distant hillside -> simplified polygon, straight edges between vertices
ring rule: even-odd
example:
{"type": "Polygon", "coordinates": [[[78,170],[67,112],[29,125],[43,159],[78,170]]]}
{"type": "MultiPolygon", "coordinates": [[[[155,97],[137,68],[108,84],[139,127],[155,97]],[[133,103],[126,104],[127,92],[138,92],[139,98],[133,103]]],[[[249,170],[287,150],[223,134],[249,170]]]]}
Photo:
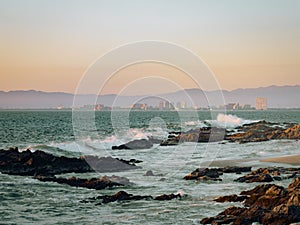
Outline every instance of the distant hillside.
{"type": "MultiPolygon", "coordinates": [[[[300,95],[300,85],[295,86],[274,86],[257,88],[239,89],[231,91],[208,91],[206,92],[199,89],[190,89],[158,95],[162,99],[172,102],[179,102],[186,101],[188,106],[194,105],[203,107],[207,107],[209,105],[223,105],[224,103],[220,97],[222,93],[226,104],[234,102],[238,102],[241,104],[250,104],[254,107],[256,97],[266,97],[267,99],[269,108],[300,108],[300,103],[299,99],[300,95]],[[207,99],[210,99],[211,104],[209,104],[207,99]]],[[[69,93],[57,92],[44,92],[32,90],[27,91],[12,91],[6,92],[0,91],[0,108],[6,109],[21,108],[54,108],[58,106],[71,107],[73,104],[74,95],[69,93]]],[[[123,107],[136,103],[137,101],[153,105],[156,105],[160,99],[156,97],[149,98],[148,96],[127,96],[105,95],[97,97],[97,102],[108,106],[114,104],[123,107]]],[[[96,96],[88,95],[80,95],[78,97],[80,105],[85,105],[91,97],[96,100],[96,96]]]]}

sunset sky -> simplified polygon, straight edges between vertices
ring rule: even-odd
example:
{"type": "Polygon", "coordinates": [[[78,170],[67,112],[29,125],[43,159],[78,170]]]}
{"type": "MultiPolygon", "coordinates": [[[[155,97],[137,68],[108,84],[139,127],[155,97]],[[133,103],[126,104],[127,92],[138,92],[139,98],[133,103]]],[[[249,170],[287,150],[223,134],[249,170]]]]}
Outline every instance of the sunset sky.
{"type": "MultiPolygon", "coordinates": [[[[74,93],[77,86],[86,69],[100,56],[118,46],[131,42],[146,40],[160,40],[177,44],[189,49],[200,57],[210,68],[214,73],[222,89],[230,90],[238,88],[243,88],[276,85],[295,85],[300,83],[300,1],[296,0],[253,0],[243,1],[235,0],[219,1],[215,0],[173,1],[137,0],[119,1],[111,0],[104,1],[46,0],[42,1],[36,0],[0,0],[0,73],[1,77],[0,90],[25,90],[32,89],[44,91],[60,91],[74,93]]],[[[121,81],[138,79],[140,75],[158,75],[181,84],[181,87],[190,88],[196,87],[184,74],[166,66],[161,66],[146,64],[124,69],[112,79],[103,92],[104,94],[119,92],[121,81]]],[[[161,92],[154,83],[145,88],[138,84],[134,89],[136,93],[161,92]]],[[[171,91],[175,88],[166,85],[164,92],[171,91]]]]}

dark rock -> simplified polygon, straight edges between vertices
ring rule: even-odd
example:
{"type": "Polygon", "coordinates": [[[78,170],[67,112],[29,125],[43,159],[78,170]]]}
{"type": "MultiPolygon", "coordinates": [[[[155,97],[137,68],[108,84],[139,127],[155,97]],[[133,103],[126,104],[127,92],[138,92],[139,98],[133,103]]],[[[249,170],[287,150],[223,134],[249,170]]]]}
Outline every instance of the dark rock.
{"type": "Polygon", "coordinates": [[[222,179],[218,178],[225,173],[238,173],[247,172],[251,171],[251,167],[225,167],[223,168],[199,168],[194,171],[186,176],[185,175],[184,179],[189,180],[199,180],[203,181],[208,180],[218,181],[222,181],[222,179]]]}
{"type": "Polygon", "coordinates": [[[168,146],[177,145],[184,142],[216,142],[224,140],[225,134],[226,134],[226,130],[222,128],[210,127],[207,127],[203,128],[190,130],[186,132],[175,132],[169,133],[168,139],[167,140],[163,140],[160,145],[163,146],[168,146]]]}
{"type": "Polygon", "coordinates": [[[81,187],[91,189],[102,190],[100,189],[110,188],[116,186],[123,186],[124,184],[120,183],[123,182],[128,184],[129,180],[126,178],[117,177],[115,176],[111,179],[108,177],[96,178],[88,179],[84,179],[73,177],[67,178],[69,179],[64,178],[48,177],[40,176],[36,176],[35,178],[43,182],[55,182],[61,184],[65,184],[76,187],[81,187]],[[111,180],[113,179],[117,180],[121,182],[119,183],[111,180]]]}
{"type": "Polygon", "coordinates": [[[0,150],[0,172],[7,174],[18,175],[28,175],[26,176],[44,175],[48,176],[58,174],[75,172],[73,173],[83,173],[96,171],[101,172],[113,172],[132,169],[139,168],[134,165],[125,163],[111,157],[101,157],[101,158],[94,156],[84,156],[80,158],[71,158],[63,156],[57,156],[38,150],[34,152],[28,150],[20,152],[15,149],[12,151],[0,150]]]}
{"type": "Polygon", "coordinates": [[[219,176],[223,174],[222,173],[219,169],[199,168],[197,169],[183,178],[186,180],[218,180],[219,176]]]}
{"type": "Polygon", "coordinates": [[[233,166],[230,166],[222,168],[222,172],[225,173],[238,173],[251,172],[251,167],[241,167],[233,166]]]}
{"type": "Polygon", "coordinates": [[[120,191],[115,194],[111,195],[109,195],[99,196],[95,198],[89,198],[91,199],[80,201],[84,203],[90,202],[94,202],[99,200],[103,200],[102,201],[97,203],[97,205],[99,205],[117,201],[131,201],[146,200],[150,200],[165,201],[179,198],[179,200],[182,196],[179,194],[168,194],[170,195],[165,194],[155,197],[144,195],[146,196],[128,194],[128,193],[124,191],[120,191]]]}
{"type": "Polygon", "coordinates": [[[288,127],[284,128],[283,128],[279,126],[275,126],[273,125],[278,125],[280,124],[269,123],[265,121],[261,121],[259,122],[245,125],[239,128],[240,133],[228,134],[225,139],[234,142],[244,143],[253,142],[257,142],[266,141],[274,139],[296,139],[296,140],[300,139],[300,124],[297,125],[293,124],[284,124],[288,127]]]}
{"type": "Polygon", "coordinates": [[[172,194],[174,193],[167,195],[165,194],[155,197],[154,200],[163,201],[175,199],[177,198],[181,198],[182,196],[179,194],[172,194]]]}
{"type": "Polygon", "coordinates": [[[115,194],[110,196],[111,195],[98,196],[97,199],[101,199],[103,204],[106,204],[111,202],[120,201],[127,201],[132,200],[136,201],[141,200],[150,200],[154,198],[151,196],[144,196],[128,194],[128,193],[124,191],[120,191],[115,194]]]}
{"type": "MultiPolygon", "coordinates": [[[[265,225],[275,225],[290,224],[300,222],[300,189],[299,185],[300,181],[297,177],[287,188],[272,184],[260,185],[251,190],[240,192],[244,196],[246,200],[243,205],[247,206],[243,208],[231,207],[214,217],[205,218],[201,220],[201,224],[226,224],[230,223],[236,225],[240,225],[258,223],[265,225]]],[[[226,196],[218,198],[219,202],[234,200],[241,196],[231,195],[233,196],[226,196]]]]}
{"type": "Polygon", "coordinates": [[[275,180],[279,181],[283,179],[290,179],[296,177],[299,172],[299,168],[292,168],[274,167],[271,167],[267,168],[260,168],[256,170],[255,170],[248,174],[235,180],[235,181],[242,182],[252,183],[253,182],[271,182],[275,180]]]}
{"type": "Polygon", "coordinates": [[[139,149],[149,149],[153,147],[153,143],[151,141],[144,139],[140,139],[142,140],[135,140],[128,142],[128,143],[117,146],[112,146],[112,149],[115,150],[132,149],[138,150],[139,149]]]}
{"type": "Polygon", "coordinates": [[[166,140],[163,140],[160,144],[160,146],[174,146],[180,144],[179,138],[175,137],[174,138],[170,138],[166,140]]]}
{"type": "Polygon", "coordinates": [[[145,171],[147,172],[143,175],[146,176],[154,176],[154,173],[150,170],[149,171],[145,171]]]}
{"type": "Polygon", "coordinates": [[[148,140],[153,144],[160,144],[162,141],[163,140],[151,137],[148,137],[148,140]]]}
{"type": "Polygon", "coordinates": [[[100,172],[115,172],[127,170],[135,169],[142,168],[137,166],[131,161],[110,157],[100,157],[100,158],[96,156],[86,156],[82,157],[95,171],[100,172]]]}
{"type": "Polygon", "coordinates": [[[241,202],[245,200],[246,198],[247,200],[247,196],[246,196],[231,195],[227,196],[223,196],[219,197],[213,201],[220,202],[241,202]]]}
{"type": "Polygon", "coordinates": [[[235,180],[235,181],[243,183],[244,182],[248,183],[259,182],[270,182],[274,181],[272,177],[268,174],[262,174],[260,175],[247,175],[239,178],[235,180]]]}

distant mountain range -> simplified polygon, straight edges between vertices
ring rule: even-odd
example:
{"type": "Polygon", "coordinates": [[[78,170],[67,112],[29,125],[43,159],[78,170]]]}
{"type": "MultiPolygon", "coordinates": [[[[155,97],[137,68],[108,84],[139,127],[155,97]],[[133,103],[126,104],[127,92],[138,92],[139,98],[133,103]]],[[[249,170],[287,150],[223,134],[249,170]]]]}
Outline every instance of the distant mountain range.
{"type": "MultiPolygon", "coordinates": [[[[107,106],[115,106],[126,107],[138,103],[146,103],[150,105],[157,105],[159,101],[165,100],[176,103],[179,102],[186,102],[188,107],[193,105],[199,107],[216,106],[238,102],[242,105],[245,104],[250,104],[251,106],[255,106],[255,101],[257,97],[263,97],[267,98],[268,106],[270,108],[300,108],[300,85],[296,85],[294,86],[273,86],[256,88],[238,89],[231,91],[203,91],[199,89],[187,89],[150,97],[146,95],[134,96],[103,95],[99,96],[93,95],[80,95],[76,96],[77,101],[77,106],[89,104],[91,99],[95,99],[97,103],[103,104],[107,106]]],[[[69,93],[57,92],[46,92],[31,90],[27,91],[7,91],[9,92],[0,91],[0,108],[5,109],[19,109],[56,108],[57,106],[72,107],[73,103],[74,95],[69,93]]]]}

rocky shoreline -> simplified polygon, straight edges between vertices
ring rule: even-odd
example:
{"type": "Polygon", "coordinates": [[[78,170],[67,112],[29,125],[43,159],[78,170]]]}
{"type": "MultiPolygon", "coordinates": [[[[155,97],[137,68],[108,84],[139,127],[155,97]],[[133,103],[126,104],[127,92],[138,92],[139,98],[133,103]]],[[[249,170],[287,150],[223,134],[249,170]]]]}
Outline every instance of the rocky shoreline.
{"type": "Polygon", "coordinates": [[[228,208],[216,216],[202,219],[200,224],[214,224],[219,225],[223,224],[246,225],[250,225],[256,222],[257,223],[269,225],[285,225],[300,222],[300,180],[298,177],[293,181],[291,182],[287,188],[273,184],[266,184],[260,185],[251,190],[241,192],[239,196],[235,195],[229,196],[223,196],[214,200],[217,202],[243,202],[244,207],[237,207],[233,206],[228,208]]]}
{"type": "Polygon", "coordinates": [[[57,156],[38,150],[33,152],[29,150],[23,151],[19,151],[18,148],[12,148],[8,150],[0,150],[0,172],[3,173],[13,175],[34,176],[41,175],[48,176],[52,176],[57,174],[68,173],[77,173],[100,172],[115,172],[140,168],[134,164],[140,162],[132,159],[128,161],[126,160],[109,157],[83,156],[80,158],[71,158],[63,156],[57,156]]]}
{"type": "Polygon", "coordinates": [[[160,144],[160,146],[175,146],[185,142],[194,142],[199,143],[218,142],[222,141],[235,142],[240,143],[240,144],[252,142],[259,142],[273,140],[280,140],[284,139],[291,140],[300,140],[300,124],[287,123],[283,124],[273,123],[263,121],[253,123],[244,125],[233,130],[223,128],[211,127],[206,127],[197,129],[193,129],[186,132],[169,132],[167,139],[163,140],[154,139],[150,136],[148,140],[144,139],[138,140],[134,140],[124,144],[117,146],[112,147],[113,150],[133,149],[149,149],[153,147],[153,144],[160,144]]]}
{"type": "MultiPolygon", "coordinates": [[[[197,168],[182,178],[187,182],[223,182],[223,175],[228,172],[241,175],[233,181],[244,183],[263,183],[254,189],[231,195],[218,197],[214,201],[221,203],[226,202],[239,202],[244,207],[237,207],[233,206],[215,216],[202,219],[201,224],[250,224],[255,223],[276,225],[300,222],[300,168],[269,167],[252,170],[250,166],[239,167],[235,166],[207,168],[197,168]],[[277,185],[271,182],[292,179],[294,179],[287,188],[277,185]]],[[[42,182],[52,182],[73,187],[100,190],[132,186],[128,178],[116,176],[105,176],[87,179],[73,176],[69,178],[60,177],[56,175],[70,173],[118,172],[126,170],[141,169],[136,165],[142,161],[134,159],[127,160],[109,157],[85,156],[78,158],[53,155],[39,150],[33,152],[29,150],[20,151],[16,147],[8,150],[0,150],[0,173],[14,175],[29,176],[42,182]]],[[[185,132],[170,132],[166,140],[149,139],[135,140],[112,148],[116,150],[129,150],[150,149],[156,144],[163,146],[176,145],[186,142],[230,142],[243,143],[285,139],[300,140],[300,124],[277,124],[261,121],[253,124],[244,125],[234,130],[210,127],[192,130],[185,132]]],[[[177,199],[182,199],[182,194],[164,194],[156,196],[146,195],[132,195],[123,190],[111,195],[102,195],[81,200],[81,203],[92,203],[98,205],[108,204],[112,202],[133,201],[145,200],[150,201],[161,201],[177,199]]],[[[147,171],[143,176],[161,176],[161,174],[156,175],[151,171],[147,171]]],[[[164,178],[159,179],[163,182],[164,178]]]]}

